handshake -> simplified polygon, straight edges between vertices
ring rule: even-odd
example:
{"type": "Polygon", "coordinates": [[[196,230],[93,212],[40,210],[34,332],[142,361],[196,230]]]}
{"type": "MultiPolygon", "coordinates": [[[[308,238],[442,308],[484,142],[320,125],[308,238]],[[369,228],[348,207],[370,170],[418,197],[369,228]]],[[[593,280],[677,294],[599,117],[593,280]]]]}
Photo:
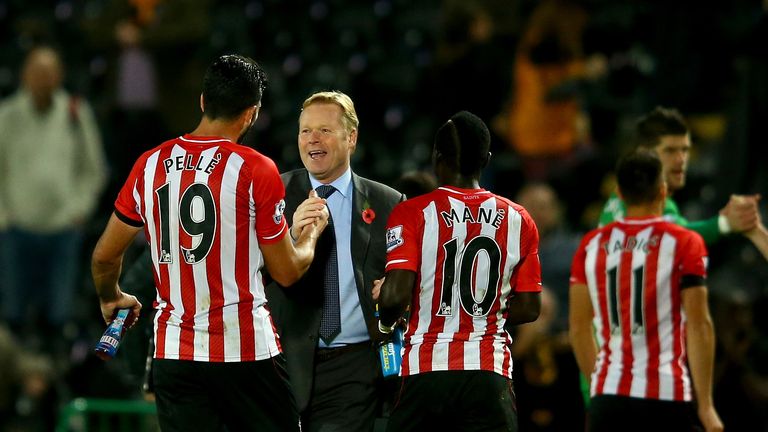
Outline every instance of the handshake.
{"type": "Polygon", "coordinates": [[[726,222],[720,224],[721,232],[728,232],[747,233],[756,228],[761,224],[761,220],[758,207],[758,203],[761,198],[759,194],[751,195],[737,195],[733,194],[726,205],[719,212],[721,219],[726,222]]]}
{"type": "Polygon", "coordinates": [[[724,208],[720,210],[719,219],[720,231],[724,233],[732,231],[733,232],[741,233],[750,240],[768,262],[768,231],[763,224],[758,205],[760,198],[759,194],[752,195],[732,195],[724,208]]]}
{"type": "Polygon", "coordinates": [[[297,208],[293,215],[293,221],[290,231],[290,235],[294,242],[300,242],[305,236],[315,237],[319,236],[329,223],[330,217],[330,213],[324,198],[320,198],[315,190],[313,189],[309,191],[308,198],[303,201],[297,208]]]}

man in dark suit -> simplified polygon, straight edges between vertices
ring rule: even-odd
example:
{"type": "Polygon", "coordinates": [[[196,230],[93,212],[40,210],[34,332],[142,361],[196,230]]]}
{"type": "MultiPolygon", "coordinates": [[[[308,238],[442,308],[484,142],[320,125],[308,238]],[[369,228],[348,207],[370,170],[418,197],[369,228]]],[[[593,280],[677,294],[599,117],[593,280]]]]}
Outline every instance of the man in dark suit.
{"type": "Polygon", "coordinates": [[[382,401],[381,374],[375,340],[378,334],[371,291],[375,279],[382,277],[385,263],[385,223],[393,207],[406,197],[390,187],[358,176],[351,171],[350,159],[356,148],[358,121],[352,100],[345,94],[334,91],[314,94],[305,100],[299,120],[298,148],[305,168],[282,174],[286,192],[286,218],[293,221],[290,234],[296,239],[303,229],[314,220],[318,200],[306,199],[313,188],[320,197],[325,199],[331,214],[332,224],[319,241],[314,262],[305,276],[297,283],[283,290],[273,283],[267,288],[267,296],[287,360],[287,370],[305,431],[371,431],[382,401]]]}

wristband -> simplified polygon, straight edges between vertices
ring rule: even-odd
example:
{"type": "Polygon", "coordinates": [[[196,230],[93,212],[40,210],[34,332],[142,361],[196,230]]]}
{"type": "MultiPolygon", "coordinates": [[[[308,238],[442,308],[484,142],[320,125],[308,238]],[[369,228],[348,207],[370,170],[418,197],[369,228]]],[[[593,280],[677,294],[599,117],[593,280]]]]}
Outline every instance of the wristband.
{"type": "Polygon", "coordinates": [[[379,319],[378,323],[378,327],[379,331],[383,334],[391,334],[394,330],[398,323],[397,320],[391,327],[385,326],[384,327],[379,319]]]}
{"type": "Polygon", "coordinates": [[[731,227],[727,219],[724,215],[720,214],[722,215],[718,215],[718,220],[717,220],[719,232],[722,234],[727,234],[731,232],[731,227]]]}
{"type": "Polygon", "coordinates": [[[292,230],[293,229],[289,228],[289,235],[291,239],[293,244],[295,244],[297,243],[297,239],[293,237],[292,230]]]}

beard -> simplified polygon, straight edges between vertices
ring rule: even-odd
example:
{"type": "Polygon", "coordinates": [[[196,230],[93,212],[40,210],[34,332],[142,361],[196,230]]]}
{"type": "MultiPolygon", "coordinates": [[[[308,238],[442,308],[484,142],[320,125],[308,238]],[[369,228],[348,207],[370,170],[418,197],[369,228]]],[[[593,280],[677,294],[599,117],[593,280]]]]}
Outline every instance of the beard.
{"type": "Polygon", "coordinates": [[[236,141],[237,144],[244,144],[245,140],[246,140],[247,136],[249,136],[253,130],[253,127],[255,123],[257,118],[257,115],[254,111],[254,114],[251,119],[247,127],[244,128],[244,129],[238,137],[236,141]]]}

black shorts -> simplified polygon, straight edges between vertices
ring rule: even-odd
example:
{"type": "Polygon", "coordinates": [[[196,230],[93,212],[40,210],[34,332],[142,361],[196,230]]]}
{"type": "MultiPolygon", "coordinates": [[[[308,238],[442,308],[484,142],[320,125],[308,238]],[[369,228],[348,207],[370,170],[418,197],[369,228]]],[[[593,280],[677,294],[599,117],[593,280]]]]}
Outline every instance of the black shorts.
{"type": "Polygon", "coordinates": [[[511,380],[493,372],[483,371],[438,371],[403,377],[401,388],[387,425],[387,431],[421,431],[444,427],[453,431],[517,431],[517,417],[515,397],[511,380]]]}
{"type": "Polygon", "coordinates": [[[598,395],[591,399],[587,424],[589,432],[616,431],[628,432],[639,431],[674,431],[678,432],[703,431],[697,416],[695,405],[690,402],[667,401],[611,395],[598,395]]]}
{"type": "Polygon", "coordinates": [[[270,359],[258,361],[223,363],[155,359],[153,371],[156,401],[160,426],[163,431],[223,431],[225,427],[229,431],[299,431],[299,416],[287,377],[284,358],[282,354],[270,359]]]}

